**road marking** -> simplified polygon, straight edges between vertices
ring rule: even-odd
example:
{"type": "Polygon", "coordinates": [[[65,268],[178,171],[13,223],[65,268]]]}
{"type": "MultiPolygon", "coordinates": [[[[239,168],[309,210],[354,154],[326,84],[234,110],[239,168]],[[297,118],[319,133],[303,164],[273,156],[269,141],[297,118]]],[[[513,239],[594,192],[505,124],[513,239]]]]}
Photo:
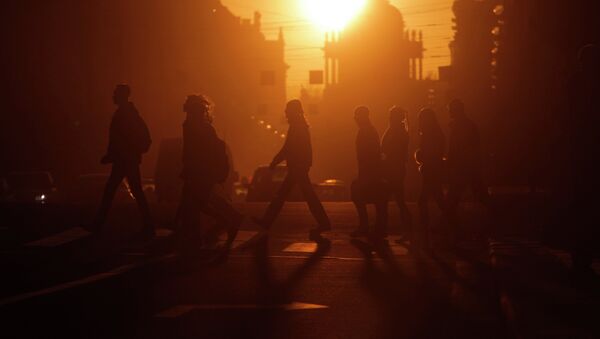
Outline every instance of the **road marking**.
{"type": "MultiPolygon", "coordinates": [[[[365,257],[345,257],[325,256],[321,256],[320,259],[336,260],[347,261],[365,261],[365,257]]],[[[300,259],[305,260],[310,258],[309,256],[293,255],[269,255],[268,258],[271,259],[300,259]]],[[[246,258],[244,259],[253,258],[257,257],[253,255],[230,255],[229,258],[246,258]]],[[[381,261],[381,259],[377,258],[375,260],[381,261]]]]}
{"type": "Polygon", "coordinates": [[[0,300],[0,307],[1,307],[38,297],[55,293],[69,289],[93,283],[126,273],[135,269],[149,264],[171,259],[177,257],[177,254],[171,253],[146,262],[123,265],[112,270],[87,277],[40,290],[21,294],[0,300]]]}
{"type": "Polygon", "coordinates": [[[27,243],[26,246],[31,247],[55,247],[63,245],[80,239],[88,236],[92,233],[80,227],[75,227],[60,233],[41,239],[27,243]]]}
{"type": "Polygon", "coordinates": [[[162,318],[166,318],[170,319],[179,317],[196,310],[271,310],[294,311],[304,310],[325,309],[330,308],[325,305],[313,304],[298,302],[293,302],[288,304],[277,304],[273,305],[265,304],[239,304],[235,305],[221,304],[195,305],[178,305],[158,313],[155,317],[162,318]]]}
{"type": "Polygon", "coordinates": [[[290,252],[309,253],[314,253],[317,251],[318,245],[319,244],[315,243],[311,242],[312,243],[296,242],[298,243],[293,243],[286,247],[283,251],[284,252],[290,252]]]}
{"type": "Polygon", "coordinates": [[[408,254],[408,250],[406,247],[399,245],[392,245],[391,244],[390,249],[394,255],[399,256],[404,256],[408,254]]]}

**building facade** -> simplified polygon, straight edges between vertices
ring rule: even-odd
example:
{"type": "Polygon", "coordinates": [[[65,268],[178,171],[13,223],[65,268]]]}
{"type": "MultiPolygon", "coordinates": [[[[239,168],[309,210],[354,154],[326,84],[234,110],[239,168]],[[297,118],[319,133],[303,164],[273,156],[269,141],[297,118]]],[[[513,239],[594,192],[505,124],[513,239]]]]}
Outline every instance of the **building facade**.
{"type": "MultiPolygon", "coordinates": [[[[282,33],[276,40],[268,40],[261,32],[260,13],[250,20],[238,18],[217,0],[183,0],[174,2],[162,0],[54,1],[24,0],[3,5],[0,39],[5,46],[0,57],[0,63],[4,76],[2,97],[4,108],[0,156],[4,171],[31,168],[49,169],[70,179],[78,173],[101,170],[97,164],[106,144],[108,124],[114,108],[111,101],[112,90],[117,83],[129,83],[132,87],[132,97],[151,129],[156,147],[163,137],[180,136],[183,118],[182,105],[188,93],[205,93],[215,102],[215,123],[219,132],[231,146],[237,166],[244,172],[250,171],[258,162],[245,155],[255,152],[250,141],[260,141],[262,131],[249,129],[248,125],[252,116],[280,116],[278,110],[285,104],[287,66],[284,61],[284,43],[282,33]],[[14,149],[22,150],[15,155],[14,149]]],[[[153,147],[145,162],[145,175],[151,175],[157,148],[153,147]]],[[[262,157],[267,157],[268,147],[257,147],[262,157]]],[[[273,137],[265,137],[272,147],[273,137]]]]}

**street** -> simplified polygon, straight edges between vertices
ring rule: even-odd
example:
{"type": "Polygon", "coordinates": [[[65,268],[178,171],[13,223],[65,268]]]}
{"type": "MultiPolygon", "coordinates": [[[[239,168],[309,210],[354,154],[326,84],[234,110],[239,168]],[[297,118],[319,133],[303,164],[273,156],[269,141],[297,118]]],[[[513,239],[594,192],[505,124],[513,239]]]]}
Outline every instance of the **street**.
{"type": "MultiPolygon", "coordinates": [[[[20,248],[4,249],[2,257],[10,274],[4,275],[4,287],[0,304],[4,333],[13,333],[6,337],[150,338],[231,338],[235,337],[272,338],[500,338],[512,337],[490,258],[490,247],[487,237],[476,236],[464,243],[460,250],[409,251],[410,246],[399,242],[397,209],[391,205],[391,232],[387,246],[372,247],[364,240],[351,240],[348,235],[357,221],[352,203],[327,203],[325,207],[334,225],[333,231],[326,234],[331,242],[318,245],[307,240],[308,231],[314,223],[306,206],[300,203],[288,203],[268,238],[256,238],[258,228],[247,220],[228,256],[214,256],[200,250],[194,258],[183,258],[172,248],[170,230],[161,229],[158,238],[148,246],[135,245],[125,239],[135,232],[125,226],[110,229],[110,234],[96,236],[76,227],[36,241],[29,241],[20,248]]],[[[240,209],[250,216],[260,215],[266,204],[240,204],[240,209]]],[[[473,209],[465,219],[476,222],[477,211],[473,209]]],[[[130,217],[136,224],[137,215],[130,217]]]]}

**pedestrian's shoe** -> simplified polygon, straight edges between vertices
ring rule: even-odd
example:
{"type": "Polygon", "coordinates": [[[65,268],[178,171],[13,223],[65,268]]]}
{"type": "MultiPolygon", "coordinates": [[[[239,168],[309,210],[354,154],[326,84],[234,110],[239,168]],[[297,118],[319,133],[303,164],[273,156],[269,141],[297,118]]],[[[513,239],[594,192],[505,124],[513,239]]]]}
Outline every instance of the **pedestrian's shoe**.
{"type": "Polygon", "coordinates": [[[324,232],[331,230],[331,226],[327,226],[325,227],[320,227],[313,229],[309,231],[309,240],[316,242],[321,242],[327,239],[323,237],[321,233],[324,232]]]}
{"type": "Polygon", "coordinates": [[[350,233],[350,236],[353,238],[366,237],[368,237],[369,233],[367,229],[361,228],[358,229],[350,233]]]}

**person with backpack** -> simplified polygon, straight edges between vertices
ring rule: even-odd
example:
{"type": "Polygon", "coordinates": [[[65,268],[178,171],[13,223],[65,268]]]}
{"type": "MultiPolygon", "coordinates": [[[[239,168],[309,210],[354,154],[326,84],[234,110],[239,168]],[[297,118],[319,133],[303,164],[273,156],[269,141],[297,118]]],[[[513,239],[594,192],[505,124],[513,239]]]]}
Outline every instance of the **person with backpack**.
{"type": "MultiPolygon", "coordinates": [[[[189,95],[184,105],[184,111],[188,114],[183,125],[183,165],[182,178],[184,182],[180,207],[181,220],[184,228],[184,232],[200,224],[200,212],[204,213],[215,218],[218,224],[226,228],[228,232],[227,246],[231,246],[244,217],[232,207],[228,200],[214,191],[215,185],[222,184],[227,180],[230,168],[226,145],[217,135],[216,131],[212,125],[210,114],[211,103],[204,95],[189,95]]],[[[206,245],[215,240],[210,237],[211,233],[207,229],[202,238],[206,245]]]]}
{"type": "Polygon", "coordinates": [[[99,231],[105,223],[116,192],[123,179],[127,180],[128,186],[136,201],[142,216],[143,226],[141,236],[146,239],[154,237],[155,231],[146,197],[142,188],[141,176],[139,167],[144,153],[148,152],[152,142],[148,128],[146,124],[129,98],[131,94],[131,88],[125,84],[118,84],[115,89],[113,95],[113,102],[118,106],[112,118],[109,131],[109,143],[106,155],[101,160],[101,164],[112,164],[112,169],[106,185],[100,205],[92,226],[95,231],[99,231]]]}
{"type": "Polygon", "coordinates": [[[313,216],[317,221],[318,227],[310,231],[309,236],[309,240],[318,241],[322,240],[321,233],[331,229],[331,223],[314,189],[309,176],[309,171],[312,164],[312,150],[309,126],[305,118],[301,101],[297,100],[292,100],[287,103],[285,111],[286,117],[290,126],[287,135],[285,142],[281,150],[276,154],[269,167],[272,171],[281,162],[286,161],[288,172],[275,197],[271,202],[262,218],[254,220],[266,230],[270,228],[283,207],[286,199],[295,185],[299,186],[313,216]]]}

